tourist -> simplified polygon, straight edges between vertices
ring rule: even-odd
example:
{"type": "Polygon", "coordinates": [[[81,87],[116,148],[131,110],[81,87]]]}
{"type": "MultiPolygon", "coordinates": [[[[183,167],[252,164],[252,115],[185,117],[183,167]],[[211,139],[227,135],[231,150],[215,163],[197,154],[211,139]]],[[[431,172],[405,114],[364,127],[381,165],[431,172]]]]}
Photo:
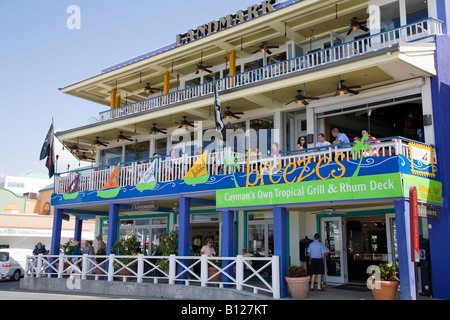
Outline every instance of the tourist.
{"type": "MultiPolygon", "coordinates": [[[[340,133],[339,129],[335,128],[332,130],[332,134],[335,139],[335,141],[331,144],[335,145],[348,144],[351,142],[345,133],[340,133]]],[[[342,148],[341,146],[340,148],[342,148]]]]}
{"type": "MultiPolygon", "coordinates": [[[[318,142],[316,143],[316,147],[326,147],[332,144],[330,142],[325,140],[325,135],[322,133],[321,132],[318,136],[318,142]]],[[[324,148],[321,148],[320,151],[325,151],[328,149],[324,148]]]]}

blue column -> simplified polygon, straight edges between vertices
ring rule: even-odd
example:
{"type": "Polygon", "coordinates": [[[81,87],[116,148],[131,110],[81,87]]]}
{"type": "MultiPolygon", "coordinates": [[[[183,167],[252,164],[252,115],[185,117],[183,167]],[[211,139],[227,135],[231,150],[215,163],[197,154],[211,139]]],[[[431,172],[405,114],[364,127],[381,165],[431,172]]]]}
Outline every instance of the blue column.
{"type": "Polygon", "coordinates": [[[400,282],[400,296],[401,300],[416,300],[416,285],[414,264],[411,260],[410,221],[409,201],[407,200],[394,201],[396,224],[398,257],[400,282]]]}
{"type": "MultiPolygon", "coordinates": [[[[179,200],[179,231],[178,256],[189,256],[189,244],[190,234],[189,230],[190,226],[190,205],[191,201],[190,198],[180,197],[179,200]]],[[[184,273],[180,278],[184,279],[188,277],[188,273],[184,271],[184,273]]],[[[178,266],[178,273],[183,272],[182,266],[178,266]]],[[[181,262],[186,265],[190,262],[187,260],[181,262]]]]}
{"type": "MultiPolygon", "coordinates": [[[[222,211],[222,250],[221,257],[235,257],[234,248],[234,211],[222,211]]],[[[222,274],[222,282],[227,282],[232,281],[228,277],[222,274]]],[[[222,264],[222,268],[224,268],[232,262],[223,260],[222,264]]],[[[225,271],[233,277],[233,268],[231,267],[225,271]]]]}
{"type": "MultiPolygon", "coordinates": [[[[274,255],[279,256],[279,263],[280,275],[279,273],[280,281],[280,297],[283,298],[287,296],[287,284],[285,279],[287,272],[288,265],[287,264],[287,255],[286,232],[286,208],[275,207],[273,212],[274,220],[274,255]]],[[[273,278],[278,275],[272,275],[273,278]]]]}
{"type": "Polygon", "coordinates": [[[106,254],[109,255],[111,254],[111,247],[113,246],[117,239],[118,233],[118,226],[119,208],[119,204],[110,204],[109,207],[108,231],[106,254]]]}
{"type": "Polygon", "coordinates": [[[50,252],[51,255],[59,255],[60,249],[59,251],[58,245],[61,241],[61,233],[62,223],[63,209],[55,208],[54,213],[53,221],[52,236],[50,252]]]}
{"type": "Polygon", "coordinates": [[[74,236],[74,241],[79,241],[80,243],[80,247],[84,247],[83,246],[81,243],[82,236],[81,238],[82,232],[82,230],[83,220],[79,218],[81,217],[76,217],[75,223],[74,236]]]}

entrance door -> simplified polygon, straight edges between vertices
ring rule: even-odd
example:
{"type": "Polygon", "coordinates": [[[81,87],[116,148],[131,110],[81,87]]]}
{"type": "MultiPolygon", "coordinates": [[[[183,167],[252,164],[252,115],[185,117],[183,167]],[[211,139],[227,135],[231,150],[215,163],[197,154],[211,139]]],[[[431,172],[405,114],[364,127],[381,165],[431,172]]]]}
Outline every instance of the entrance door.
{"type": "Polygon", "coordinates": [[[343,235],[343,223],[341,217],[321,218],[321,239],[330,251],[327,260],[327,282],[340,283],[345,283],[344,273],[345,275],[345,254],[344,250],[345,250],[343,235]]]}

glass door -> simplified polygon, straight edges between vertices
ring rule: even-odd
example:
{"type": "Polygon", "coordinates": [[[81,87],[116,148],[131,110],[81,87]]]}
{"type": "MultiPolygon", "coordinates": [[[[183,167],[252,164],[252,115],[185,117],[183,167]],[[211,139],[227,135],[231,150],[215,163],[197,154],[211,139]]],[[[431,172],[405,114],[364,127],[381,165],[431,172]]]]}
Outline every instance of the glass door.
{"type": "Polygon", "coordinates": [[[386,228],[387,242],[388,258],[388,262],[390,263],[394,263],[394,264],[398,269],[398,259],[397,242],[396,235],[397,237],[396,229],[396,225],[395,214],[393,213],[391,214],[387,214],[385,215],[386,221],[386,228]]]}
{"type": "Polygon", "coordinates": [[[321,240],[326,245],[330,252],[327,258],[327,282],[341,283],[345,283],[344,273],[345,275],[345,248],[343,240],[343,225],[341,217],[321,218],[321,240]]]}

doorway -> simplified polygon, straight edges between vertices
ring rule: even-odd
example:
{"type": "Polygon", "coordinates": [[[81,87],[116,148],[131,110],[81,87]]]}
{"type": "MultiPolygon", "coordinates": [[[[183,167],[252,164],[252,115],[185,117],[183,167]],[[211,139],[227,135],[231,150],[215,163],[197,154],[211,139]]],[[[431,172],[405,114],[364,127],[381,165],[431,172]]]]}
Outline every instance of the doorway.
{"type": "Polygon", "coordinates": [[[283,146],[286,151],[296,150],[297,145],[298,141],[298,138],[303,136],[306,137],[307,135],[307,129],[306,110],[302,110],[294,112],[287,112],[284,114],[285,130],[284,135],[285,133],[285,145],[283,146]]]}
{"type": "Polygon", "coordinates": [[[389,253],[388,238],[385,215],[374,215],[372,216],[349,217],[345,218],[346,228],[347,266],[348,266],[348,282],[365,283],[368,277],[367,272],[368,267],[372,265],[378,265],[381,263],[388,263],[389,259],[389,253]]]}

